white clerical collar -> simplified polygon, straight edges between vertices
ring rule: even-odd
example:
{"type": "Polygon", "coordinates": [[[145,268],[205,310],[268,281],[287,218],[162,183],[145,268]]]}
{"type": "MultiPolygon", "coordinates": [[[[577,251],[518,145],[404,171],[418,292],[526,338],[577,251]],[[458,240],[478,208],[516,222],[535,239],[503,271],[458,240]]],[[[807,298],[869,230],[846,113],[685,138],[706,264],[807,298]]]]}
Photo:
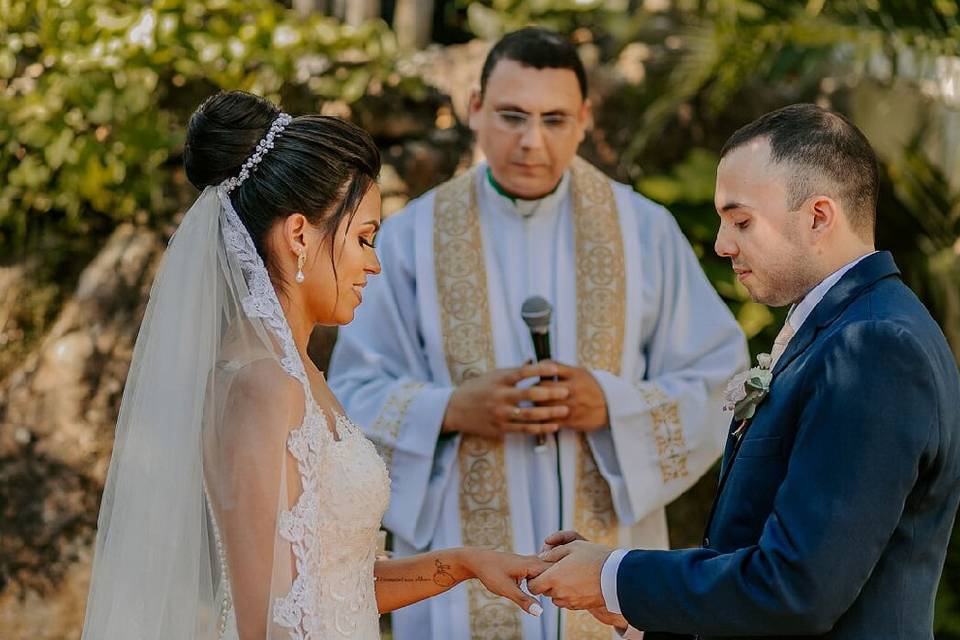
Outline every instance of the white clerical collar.
{"type": "Polygon", "coordinates": [[[491,202],[499,204],[503,209],[523,218],[529,218],[542,213],[552,213],[558,209],[567,196],[570,182],[569,169],[565,171],[560,181],[554,190],[541,198],[535,199],[515,199],[503,194],[493,185],[488,177],[488,164],[484,161],[478,168],[481,179],[482,187],[485,191],[485,196],[489,197],[491,202]]]}
{"type": "Polygon", "coordinates": [[[798,331],[817,305],[834,285],[851,269],[864,259],[878,252],[874,251],[857,258],[841,267],[823,280],[806,294],[789,312],[787,320],[794,332],[798,331]]]}

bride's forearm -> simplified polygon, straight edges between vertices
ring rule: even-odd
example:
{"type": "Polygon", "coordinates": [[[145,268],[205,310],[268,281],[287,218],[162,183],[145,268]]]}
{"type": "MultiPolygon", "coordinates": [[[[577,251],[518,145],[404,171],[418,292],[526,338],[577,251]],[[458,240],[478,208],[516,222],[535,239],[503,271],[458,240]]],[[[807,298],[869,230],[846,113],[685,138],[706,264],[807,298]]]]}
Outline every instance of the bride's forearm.
{"type": "Polygon", "coordinates": [[[444,592],[463,581],[474,577],[465,558],[465,549],[445,549],[398,559],[377,560],[374,569],[376,600],[380,613],[386,613],[444,592]]]}

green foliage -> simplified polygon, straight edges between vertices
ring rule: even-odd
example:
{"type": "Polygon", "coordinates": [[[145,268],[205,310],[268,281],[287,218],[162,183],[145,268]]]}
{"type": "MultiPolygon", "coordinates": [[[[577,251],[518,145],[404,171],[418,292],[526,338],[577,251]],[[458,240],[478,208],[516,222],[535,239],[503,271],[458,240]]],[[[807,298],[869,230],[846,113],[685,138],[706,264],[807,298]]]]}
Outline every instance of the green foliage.
{"type": "Polygon", "coordinates": [[[534,24],[553,29],[559,32],[592,39],[611,38],[619,42],[628,41],[635,33],[639,24],[645,17],[638,13],[625,20],[630,2],[626,0],[486,0],[478,2],[471,0],[456,0],[455,4],[466,10],[469,27],[480,38],[495,39],[510,31],[534,24]]]}
{"type": "Polygon", "coordinates": [[[272,0],[190,2],[186,0],[163,0],[147,4],[108,0],[0,0],[0,149],[0,246],[8,251],[49,230],[92,233],[123,220],[165,218],[180,204],[176,194],[184,182],[177,163],[188,115],[202,99],[219,88],[248,90],[284,103],[287,108],[319,111],[324,100],[354,101],[385,86],[413,91],[419,83],[394,71],[395,40],[384,24],[375,21],[355,30],[316,14],[304,19],[272,0]]]}
{"type": "Polygon", "coordinates": [[[939,57],[960,53],[960,31],[956,3],[903,0],[862,2],[854,0],[841,0],[827,3],[823,0],[793,1],[699,0],[675,11],[678,26],[677,57],[662,94],[643,114],[643,124],[624,158],[633,162],[656,133],[674,116],[681,105],[695,99],[704,115],[716,119],[745,88],[773,80],[786,92],[802,93],[811,81],[840,76],[853,80],[874,76],[886,80],[906,76],[918,79],[935,74],[939,57]]]}
{"type": "Polygon", "coordinates": [[[694,148],[684,160],[671,168],[668,174],[643,178],[638,183],[638,188],[649,197],[661,203],[675,203],[698,204],[713,201],[714,184],[713,175],[718,162],[718,154],[706,149],[694,148]]]}

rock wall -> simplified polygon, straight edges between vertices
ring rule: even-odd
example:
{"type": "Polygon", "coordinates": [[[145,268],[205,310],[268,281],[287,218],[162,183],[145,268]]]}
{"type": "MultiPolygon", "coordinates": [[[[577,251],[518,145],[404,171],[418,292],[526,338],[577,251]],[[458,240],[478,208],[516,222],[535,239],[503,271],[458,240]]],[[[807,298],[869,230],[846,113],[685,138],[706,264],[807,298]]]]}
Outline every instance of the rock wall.
{"type": "MultiPolygon", "coordinates": [[[[76,636],[81,626],[98,505],[112,446],[113,427],[147,295],[165,243],[157,232],[124,224],[115,230],[93,262],[81,274],[77,288],[38,347],[5,378],[0,388],[0,636],[4,638],[63,638],[76,636]]],[[[30,285],[21,278],[9,278],[5,284],[6,295],[30,285]]]]}

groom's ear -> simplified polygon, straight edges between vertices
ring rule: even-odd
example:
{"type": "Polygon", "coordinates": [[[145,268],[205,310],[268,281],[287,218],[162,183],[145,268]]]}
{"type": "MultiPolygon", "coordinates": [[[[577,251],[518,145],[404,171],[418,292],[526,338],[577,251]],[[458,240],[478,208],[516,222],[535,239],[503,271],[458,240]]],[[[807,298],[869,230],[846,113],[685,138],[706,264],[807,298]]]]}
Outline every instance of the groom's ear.
{"type": "Polygon", "coordinates": [[[840,224],[842,213],[838,203],[834,199],[827,196],[818,195],[813,197],[809,202],[808,214],[810,215],[810,229],[815,238],[824,238],[840,224]]]}

